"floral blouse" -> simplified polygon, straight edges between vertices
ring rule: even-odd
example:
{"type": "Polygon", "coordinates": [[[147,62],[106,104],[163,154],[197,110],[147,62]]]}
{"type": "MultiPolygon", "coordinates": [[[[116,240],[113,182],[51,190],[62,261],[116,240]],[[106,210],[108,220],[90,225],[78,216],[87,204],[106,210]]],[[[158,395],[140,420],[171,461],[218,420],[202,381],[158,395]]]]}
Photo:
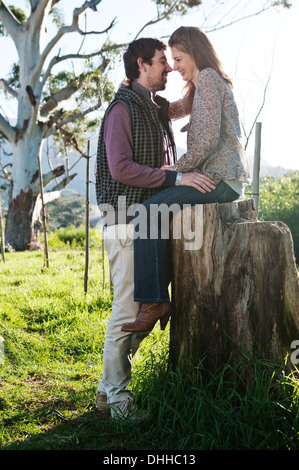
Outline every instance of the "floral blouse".
{"type": "Polygon", "coordinates": [[[188,131],[187,142],[187,151],[177,162],[173,168],[179,172],[189,172],[195,169],[210,177],[217,183],[222,180],[229,181],[237,181],[241,183],[249,183],[249,169],[246,154],[240,142],[241,134],[238,111],[231,88],[219,75],[213,68],[206,68],[199,73],[189,123],[186,127],[188,131]]]}

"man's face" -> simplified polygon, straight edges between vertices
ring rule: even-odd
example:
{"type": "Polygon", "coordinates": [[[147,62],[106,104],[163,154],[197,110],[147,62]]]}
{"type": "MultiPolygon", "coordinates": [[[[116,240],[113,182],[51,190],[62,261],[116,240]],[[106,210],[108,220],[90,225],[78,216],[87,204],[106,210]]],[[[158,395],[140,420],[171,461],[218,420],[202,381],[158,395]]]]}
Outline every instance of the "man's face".
{"type": "Polygon", "coordinates": [[[144,71],[145,75],[144,76],[147,82],[147,88],[154,93],[165,89],[167,81],[167,77],[168,73],[172,71],[172,69],[168,63],[164,50],[156,50],[154,57],[152,59],[152,65],[144,64],[144,71]]]}

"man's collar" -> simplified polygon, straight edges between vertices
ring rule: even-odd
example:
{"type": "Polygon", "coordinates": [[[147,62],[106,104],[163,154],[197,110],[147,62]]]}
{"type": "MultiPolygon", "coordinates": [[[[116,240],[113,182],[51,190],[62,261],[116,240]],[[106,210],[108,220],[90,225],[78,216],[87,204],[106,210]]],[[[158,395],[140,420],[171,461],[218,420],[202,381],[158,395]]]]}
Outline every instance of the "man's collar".
{"type": "Polygon", "coordinates": [[[153,93],[149,90],[145,88],[136,82],[132,82],[132,90],[142,96],[146,99],[151,102],[155,105],[158,106],[154,99],[153,93]]]}

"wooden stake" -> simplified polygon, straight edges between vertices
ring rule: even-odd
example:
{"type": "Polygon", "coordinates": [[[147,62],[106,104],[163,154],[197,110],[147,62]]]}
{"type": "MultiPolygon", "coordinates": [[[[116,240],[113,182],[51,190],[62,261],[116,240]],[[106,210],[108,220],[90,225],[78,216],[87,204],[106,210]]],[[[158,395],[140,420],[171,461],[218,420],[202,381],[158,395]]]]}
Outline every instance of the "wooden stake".
{"type": "Polygon", "coordinates": [[[2,208],[2,204],[0,201],[0,216],[1,240],[1,248],[2,258],[5,264],[6,261],[5,254],[5,237],[4,224],[2,208]]]}
{"type": "MultiPolygon", "coordinates": [[[[44,245],[45,263],[46,267],[49,267],[49,258],[48,243],[47,232],[46,217],[46,213],[44,201],[43,181],[41,167],[41,159],[42,151],[41,149],[39,156],[38,154],[38,170],[39,174],[40,190],[40,194],[42,206],[42,217],[44,236],[44,245]]],[[[42,145],[41,148],[42,149],[42,145]]]]}
{"type": "Polygon", "coordinates": [[[258,217],[259,203],[259,183],[260,167],[261,145],[261,133],[262,123],[258,122],[256,123],[255,134],[255,148],[254,157],[253,180],[253,190],[252,194],[255,204],[256,212],[258,217]]]}
{"type": "Polygon", "coordinates": [[[89,256],[89,207],[90,203],[89,198],[89,176],[90,154],[90,141],[88,140],[87,144],[86,167],[86,219],[85,242],[85,264],[84,287],[84,292],[87,293],[88,287],[88,278],[89,256]]]}

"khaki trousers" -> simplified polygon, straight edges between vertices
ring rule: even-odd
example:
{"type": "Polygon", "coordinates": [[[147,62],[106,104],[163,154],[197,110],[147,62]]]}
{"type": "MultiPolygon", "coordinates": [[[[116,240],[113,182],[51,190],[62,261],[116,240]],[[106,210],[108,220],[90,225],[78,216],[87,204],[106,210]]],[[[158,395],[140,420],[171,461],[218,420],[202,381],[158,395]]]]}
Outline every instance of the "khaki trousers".
{"type": "Polygon", "coordinates": [[[108,323],[105,341],[103,357],[103,372],[98,387],[98,391],[106,393],[108,403],[115,403],[132,396],[132,392],[127,388],[132,376],[132,359],[137,350],[141,341],[150,333],[131,333],[121,331],[121,327],[126,323],[134,322],[139,313],[141,304],[134,301],[134,242],[133,238],[134,234],[134,228],[133,224],[120,224],[107,227],[104,230],[104,246],[108,256],[110,268],[110,274],[114,289],[114,298],[112,304],[112,311],[108,323]]]}

